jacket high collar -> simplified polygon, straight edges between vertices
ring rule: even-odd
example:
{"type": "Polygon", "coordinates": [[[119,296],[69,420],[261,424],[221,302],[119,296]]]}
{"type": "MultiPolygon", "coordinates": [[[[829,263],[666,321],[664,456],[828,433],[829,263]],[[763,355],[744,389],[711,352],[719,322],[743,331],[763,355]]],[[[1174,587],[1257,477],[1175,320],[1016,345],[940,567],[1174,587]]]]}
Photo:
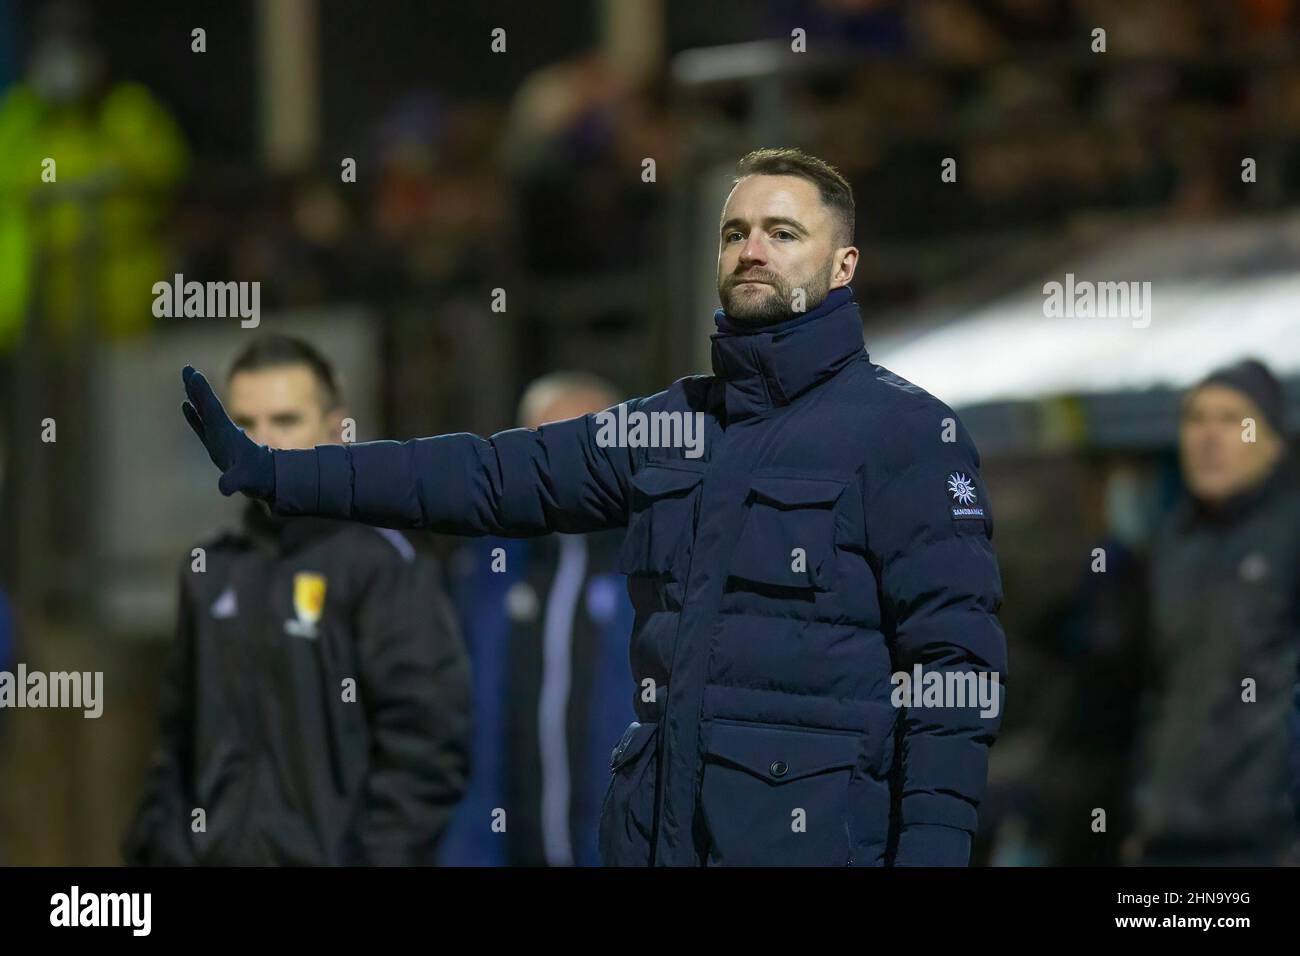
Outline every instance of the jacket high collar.
{"type": "Polygon", "coordinates": [[[824,301],[808,313],[774,325],[749,329],[733,321],[721,308],[714,313],[718,331],[711,336],[711,354],[714,373],[725,385],[725,401],[728,422],[759,415],[789,403],[812,387],[829,378],[864,352],[860,313],[849,286],[832,289],[824,301]]]}

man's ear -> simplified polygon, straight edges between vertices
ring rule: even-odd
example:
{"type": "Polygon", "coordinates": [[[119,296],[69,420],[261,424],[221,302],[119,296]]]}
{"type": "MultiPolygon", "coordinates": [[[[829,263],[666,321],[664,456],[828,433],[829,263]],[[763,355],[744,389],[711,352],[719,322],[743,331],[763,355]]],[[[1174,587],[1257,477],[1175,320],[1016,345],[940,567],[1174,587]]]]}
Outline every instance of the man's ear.
{"type": "Polygon", "coordinates": [[[1286,437],[1273,427],[1271,423],[1261,415],[1255,420],[1261,423],[1259,433],[1267,438],[1264,445],[1270,464],[1274,464],[1286,454],[1288,446],[1286,437]]]}
{"type": "Polygon", "coordinates": [[[838,268],[832,272],[832,288],[841,287],[851,283],[855,273],[859,257],[858,247],[850,246],[837,250],[837,255],[841,257],[838,268]]]}

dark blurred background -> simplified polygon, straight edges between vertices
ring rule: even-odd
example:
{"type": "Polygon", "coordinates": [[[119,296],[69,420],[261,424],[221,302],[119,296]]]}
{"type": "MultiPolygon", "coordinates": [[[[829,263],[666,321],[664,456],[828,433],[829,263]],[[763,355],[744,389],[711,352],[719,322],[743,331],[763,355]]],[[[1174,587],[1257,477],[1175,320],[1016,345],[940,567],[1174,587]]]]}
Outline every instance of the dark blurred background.
{"type": "Polygon", "coordinates": [[[154,735],[155,697],[174,612],[174,562],[238,506],[216,495],[214,471],[179,415],[181,364],[217,369],[253,334],[235,319],[153,318],[151,285],[164,279],[261,282],[261,328],[306,335],[339,364],[361,440],[511,427],[523,385],[552,368],[581,368],[610,378],[629,397],[706,369],[715,295],[717,218],[737,158],[756,146],[797,145],[842,169],[857,193],[857,281],[871,357],[955,405],[978,440],[996,513],[1012,674],[1003,736],[994,749],[976,863],[1115,863],[1122,820],[1100,837],[1085,826],[1089,808],[1122,806],[1144,627],[1142,558],[1152,530],[1179,490],[1174,453],[1177,391],[1228,359],[1253,353],[1268,362],[1300,400],[1300,12],[1291,0],[891,0],[364,3],[342,0],[77,3],[0,0],[0,471],[3,482],[0,654],[34,669],[103,670],[108,701],[98,721],[74,711],[0,711],[0,861],[19,864],[114,864],[154,735]],[[1041,285],[1065,276],[1153,281],[1152,324],[1044,318],[1041,285]],[[57,157],[57,182],[40,181],[43,158],[57,157]],[[1107,573],[1091,572],[1096,547],[1108,549],[1107,573]],[[806,30],[807,53],[790,51],[794,29],[806,30]],[[940,182],[944,159],[956,159],[957,181],[940,182]],[[40,440],[45,418],[57,421],[57,442],[40,440]],[[1106,30],[1106,52],[1093,52],[1094,28],[1106,30]],[[495,28],[505,30],[505,52],[490,49],[495,28]]]}

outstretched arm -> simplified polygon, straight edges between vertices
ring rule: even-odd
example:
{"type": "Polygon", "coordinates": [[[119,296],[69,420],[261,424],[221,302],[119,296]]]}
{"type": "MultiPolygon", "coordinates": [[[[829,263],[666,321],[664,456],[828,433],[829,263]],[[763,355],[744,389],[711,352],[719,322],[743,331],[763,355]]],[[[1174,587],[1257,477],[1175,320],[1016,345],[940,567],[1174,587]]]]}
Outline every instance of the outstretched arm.
{"type": "Polygon", "coordinates": [[[381,441],[347,445],[322,445],[310,450],[272,450],[254,442],[230,420],[203,375],[187,365],[182,376],[189,399],[182,410],[222,474],[218,486],[225,496],[238,492],[267,501],[278,515],[308,514],[348,519],[380,526],[426,529],[460,535],[529,536],[557,532],[580,533],[624,525],[630,461],[628,449],[599,446],[595,416],[591,415],[530,429],[509,429],[487,439],[464,433],[401,442],[381,441]]]}

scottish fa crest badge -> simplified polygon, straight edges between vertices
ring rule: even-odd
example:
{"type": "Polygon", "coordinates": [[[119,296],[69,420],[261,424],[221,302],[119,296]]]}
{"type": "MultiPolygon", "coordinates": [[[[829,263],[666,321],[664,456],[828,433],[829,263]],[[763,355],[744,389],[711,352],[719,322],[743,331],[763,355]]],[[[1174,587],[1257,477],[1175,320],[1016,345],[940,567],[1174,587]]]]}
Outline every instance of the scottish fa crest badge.
{"type": "Polygon", "coordinates": [[[293,584],[293,606],[296,617],[285,621],[285,631],[296,636],[313,639],[317,637],[317,624],[323,611],[326,591],[326,580],[323,575],[313,572],[299,572],[294,575],[293,584]]]}

